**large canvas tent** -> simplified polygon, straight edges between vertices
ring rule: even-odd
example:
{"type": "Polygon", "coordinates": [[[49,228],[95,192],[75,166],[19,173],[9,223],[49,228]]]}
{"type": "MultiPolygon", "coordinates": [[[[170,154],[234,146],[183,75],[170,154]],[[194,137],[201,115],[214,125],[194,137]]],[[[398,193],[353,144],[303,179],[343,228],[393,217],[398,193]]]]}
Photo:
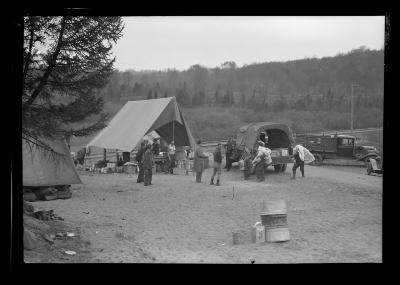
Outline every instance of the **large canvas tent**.
{"type": "Polygon", "coordinates": [[[144,136],[154,131],[160,135],[168,143],[174,140],[176,146],[190,146],[193,150],[197,147],[195,141],[185,121],[174,96],[168,98],[134,101],[128,101],[101,132],[87,144],[87,147],[95,146],[107,149],[114,149],[122,151],[131,152],[137,145],[144,136]]]}
{"type": "Polygon", "coordinates": [[[23,186],[39,187],[44,186],[52,186],[76,184],[83,184],[77,172],[69,150],[65,140],[44,140],[54,151],[56,154],[27,142],[23,139],[23,186]]]}

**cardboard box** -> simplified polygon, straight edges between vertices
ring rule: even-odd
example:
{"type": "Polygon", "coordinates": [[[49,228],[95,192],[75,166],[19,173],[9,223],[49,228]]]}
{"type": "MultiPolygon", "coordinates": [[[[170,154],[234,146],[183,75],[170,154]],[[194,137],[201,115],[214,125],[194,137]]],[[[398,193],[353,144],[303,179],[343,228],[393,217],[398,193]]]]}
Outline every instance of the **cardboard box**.
{"type": "Polygon", "coordinates": [[[266,228],[263,226],[262,226],[261,222],[257,222],[252,228],[251,230],[251,234],[252,242],[255,243],[262,243],[266,241],[266,228]]]}

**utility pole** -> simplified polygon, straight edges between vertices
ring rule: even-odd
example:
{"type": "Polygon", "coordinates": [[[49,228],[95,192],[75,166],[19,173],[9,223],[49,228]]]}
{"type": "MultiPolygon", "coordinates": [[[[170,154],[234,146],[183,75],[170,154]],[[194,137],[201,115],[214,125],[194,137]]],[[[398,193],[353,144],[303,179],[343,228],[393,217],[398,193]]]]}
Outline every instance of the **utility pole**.
{"type": "Polygon", "coordinates": [[[354,108],[354,85],[352,82],[351,87],[351,131],[353,134],[353,124],[354,108]]]}

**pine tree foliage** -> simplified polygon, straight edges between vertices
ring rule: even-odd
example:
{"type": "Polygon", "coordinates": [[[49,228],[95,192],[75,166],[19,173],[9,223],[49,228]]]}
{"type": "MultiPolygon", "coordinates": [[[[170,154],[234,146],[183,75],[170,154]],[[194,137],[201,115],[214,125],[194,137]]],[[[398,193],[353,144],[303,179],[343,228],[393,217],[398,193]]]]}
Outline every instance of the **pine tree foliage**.
{"type": "Polygon", "coordinates": [[[41,146],[40,137],[51,138],[63,138],[71,136],[84,136],[92,134],[105,127],[107,116],[103,111],[103,99],[98,95],[99,91],[105,87],[114,71],[113,65],[116,58],[112,56],[112,47],[122,35],[123,27],[122,17],[74,17],[70,16],[56,17],[42,17],[30,16],[24,18],[23,75],[22,116],[22,133],[25,140],[41,146]],[[88,126],[74,128],[72,124],[81,122],[91,116],[95,116],[95,122],[88,126]]]}

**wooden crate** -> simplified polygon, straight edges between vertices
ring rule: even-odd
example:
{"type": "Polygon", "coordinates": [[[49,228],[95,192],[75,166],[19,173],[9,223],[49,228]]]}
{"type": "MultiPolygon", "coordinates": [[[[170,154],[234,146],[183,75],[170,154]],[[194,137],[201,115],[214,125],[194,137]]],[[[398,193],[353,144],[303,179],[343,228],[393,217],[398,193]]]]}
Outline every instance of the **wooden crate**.
{"type": "Polygon", "coordinates": [[[173,171],[174,174],[183,175],[187,175],[188,173],[188,171],[186,169],[182,168],[174,168],[173,171]]]}

